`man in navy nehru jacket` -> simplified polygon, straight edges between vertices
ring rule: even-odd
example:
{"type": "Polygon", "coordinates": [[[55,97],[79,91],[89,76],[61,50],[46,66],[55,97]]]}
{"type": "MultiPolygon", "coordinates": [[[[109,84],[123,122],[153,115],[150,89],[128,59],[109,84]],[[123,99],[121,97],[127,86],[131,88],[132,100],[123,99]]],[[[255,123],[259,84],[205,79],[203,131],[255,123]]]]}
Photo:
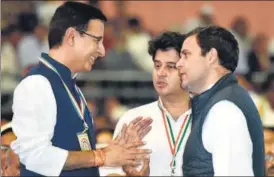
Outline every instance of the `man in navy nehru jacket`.
{"type": "MultiPolygon", "coordinates": [[[[39,64],[29,72],[16,88],[14,93],[13,108],[14,116],[12,122],[12,127],[17,139],[12,142],[11,146],[20,159],[20,170],[21,176],[99,176],[98,166],[111,166],[136,165],[138,161],[147,159],[151,151],[147,149],[138,149],[144,143],[140,141],[138,142],[128,143],[127,139],[129,134],[125,125],[119,136],[114,140],[105,148],[95,150],[95,138],[92,119],[89,113],[85,99],[79,88],[77,87],[75,79],[75,74],[79,72],[90,71],[96,59],[105,55],[105,51],[103,43],[105,15],[98,9],[83,3],[71,2],[66,2],[57,8],[50,23],[48,39],[50,49],[49,54],[42,53],[39,64]]],[[[141,119],[137,118],[132,121],[133,126],[136,131],[134,135],[142,137],[150,128],[151,119],[141,119]]]]}
{"type": "Polygon", "coordinates": [[[262,124],[257,110],[247,91],[239,85],[235,76],[233,73],[237,65],[239,52],[238,44],[233,35],[227,30],[223,28],[215,26],[198,28],[188,33],[181,50],[181,57],[177,64],[181,78],[181,87],[189,91],[191,95],[192,99],[191,103],[192,107],[192,127],[190,135],[186,145],[183,157],[183,176],[263,176],[265,171],[264,164],[264,144],[262,124]]]}

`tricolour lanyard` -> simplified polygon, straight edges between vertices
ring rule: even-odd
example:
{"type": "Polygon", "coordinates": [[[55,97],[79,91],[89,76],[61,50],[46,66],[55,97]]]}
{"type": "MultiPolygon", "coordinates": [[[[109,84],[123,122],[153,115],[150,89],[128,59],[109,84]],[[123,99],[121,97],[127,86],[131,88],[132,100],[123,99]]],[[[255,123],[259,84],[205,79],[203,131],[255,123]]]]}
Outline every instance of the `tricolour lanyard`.
{"type": "Polygon", "coordinates": [[[77,102],[69,89],[59,73],[56,68],[47,61],[42,58],[39,58],[40,62],[42,63],[57,74],[60,78],[67,92],[73,106],[75,110],[79,116],[83,121],[84,129],[85,127],[84,131],[86,131],[88,129],[88,125],[85,120],[84,118],[85,106],[86,100],[85,100],[83,95],[81,91],[77,87],[75,84],[75,88],[77,92],[80,96],[80,108],[77,102]]]}
{"type": "Polygon", "coordinates": [[[159,100],[158,103],[159,108],[161,111],[164,124],[167,138],[168,138],[169,146],[173,157],[171,161],[170,166],[172,169],[176,167],[176,156],[181,146],[186,134],[187,130],[189,127],[191,121],[191,117],[190,115],[186,115],[186,116],[178,134],[176,140],[175,139],[170,121],[168,117],[165,113],[161,105],[159,100]]]}

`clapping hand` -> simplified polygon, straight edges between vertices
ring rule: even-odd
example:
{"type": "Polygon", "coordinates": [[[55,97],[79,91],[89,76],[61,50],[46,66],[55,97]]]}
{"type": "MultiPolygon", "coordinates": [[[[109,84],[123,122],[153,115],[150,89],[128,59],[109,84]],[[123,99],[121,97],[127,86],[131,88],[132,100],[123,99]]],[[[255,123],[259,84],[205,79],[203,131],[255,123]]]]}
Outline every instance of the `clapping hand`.
{"type": "Polygon", "coordinates": [[[120,133],[106,148],[102,149],[105,154],[105,161],[104,165],[107,166],[111,167],[120,166],[135,166],[140,165],[140,161],[149,159],[149,154],[152,152],[148,149],[140,149],[139,147],[143,146],[145,143],[140,140],[151,130],[151,126],[150,126],[152,122],[151,118],[142,119],[142,117],[138,117],[131,122],[130,123],[128,127],[125,123],[120,133]]]}
{"type": "MultiPolygon", "coordinates": [[[[131,122],[130,123],[127,129],[126,139],[126,142],[130,142],[141,141],[144,137],[151,129],[152,127],[150,126],[152,122],[152,120],[151,118],[147,118],[142,120],[142,117],[138,117],[131,122]]],[[[150,164],[150,160],[149,158],[143,160],[142,168],[139,170],[135,169],[139,166],[137,165],[125,165],[122,167],[124,172],[129,176],[149,176],[150,171],[149,162],[150,164]]]]}

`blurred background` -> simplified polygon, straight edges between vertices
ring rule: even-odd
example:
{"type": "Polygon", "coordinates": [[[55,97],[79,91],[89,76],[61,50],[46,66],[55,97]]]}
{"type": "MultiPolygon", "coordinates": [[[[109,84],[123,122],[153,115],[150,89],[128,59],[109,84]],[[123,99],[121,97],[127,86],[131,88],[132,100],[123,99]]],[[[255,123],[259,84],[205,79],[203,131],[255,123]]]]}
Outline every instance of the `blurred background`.
{"type": "MultiPolygon", "coordinates": [[[[157,95],[153,88],[151,75],[153,63],[148,53],[148,41],[155,36],[164,31],[169,30],[185,33],[198,26],[219,25],[228,28],[235,36],[238,41],[240,49],[239,63],[236,72],[240,82],[250,93],[260,113],[265,130],[266,156],[267,162],[273,161],[274,157],[274,68],[274,2],[268,1],[221,1],[197,1],[193,2],[171,1],[104,1],[93,0],[89,1],[80,1],[98,7],[103,10],[109,20],[105,27],[105,33],[104,44],[107,52],[105,57],[97,61],[91,73],[81,73],[78,78],[78,83],[86,97],[95,122],[98,143],[106,143],[111,139],[116,123],[125,111],[134,107],[151,102],[157,99],[157,95]]],[[[47,35],[49,22],[55,10],[63,1],[14,1],[7,0],[1,2],[1,120],[1,141],[3,141],[2,127],[12,119],[12,99],[14,89],[28,70],[39,62],[37,58],[41,52],[48,52],[47,35]]],[[[269,173],[274,174],[274,167],[269,164],[269,173]]]]}

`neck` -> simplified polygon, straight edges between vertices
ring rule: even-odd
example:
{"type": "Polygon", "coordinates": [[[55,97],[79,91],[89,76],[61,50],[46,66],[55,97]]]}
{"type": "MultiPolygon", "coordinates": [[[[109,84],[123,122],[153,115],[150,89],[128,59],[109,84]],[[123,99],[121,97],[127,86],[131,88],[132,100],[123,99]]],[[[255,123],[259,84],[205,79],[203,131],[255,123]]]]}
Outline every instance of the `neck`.
{"type": "Polygon", "coordinates": [[[220,68],[222,69],[217,69],[216,72],[212,72],[212,73],[208,75],[208,77],[203,78],[203,81],[199,81],[200,85],[199,83],[196,87],[198,89],[196,90],[191,91],[191,94],[196,95],[198,95],[206,91],[212,86],[216,84],[223,76],[229,73],[230,73],[230,71],[226,69],[220,68]]]}
{"type": "Polygon", "coordinates": [[[68,68],[69,68],[72,74],[72,77],[76,72],[73,68],[72,61],[71,63],[69,58],[70,58],[67,54],[66,56],[66,52],[63,52],[61,48],[57,48],[59,49],[50,49],[49,54],[50,57],[62,64],[68,68]]]}
{"type": "Polygon", "coordinates": [[[186,92],[179,95],[161,96],[160,97],[161,100],[163,105],[167,111],[171,114],[172,118],[176,121],[181,115],[190,109],[190,101],[189,94],[186,92]]]}

